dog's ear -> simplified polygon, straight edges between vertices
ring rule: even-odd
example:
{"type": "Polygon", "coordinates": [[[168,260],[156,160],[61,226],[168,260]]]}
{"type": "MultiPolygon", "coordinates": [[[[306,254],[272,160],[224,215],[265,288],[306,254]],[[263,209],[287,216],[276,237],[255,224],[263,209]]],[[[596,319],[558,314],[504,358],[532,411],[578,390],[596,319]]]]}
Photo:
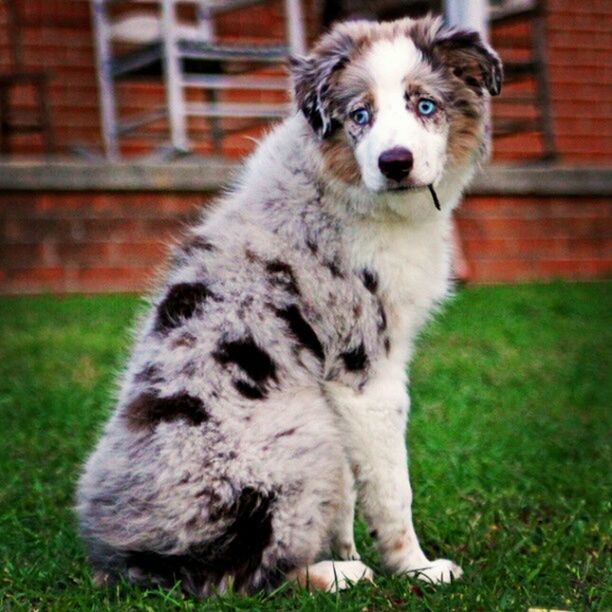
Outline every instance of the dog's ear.
{"type": "Polygon", "coordinates": [[[503,69],[501,60],[494,50],[484,41],[478,32],[471,30],[444,26],[439,18],[434,19],[426,18],[416,23],[413,34],[416,43],[431,59],[435,67],[439,66],[450,70],[454,76],[462,80],[469,87],[480,94],[484,88],[493,96],[500,95],[503,79],[503,69]]]}
{"type": "Polygon", "coordinates": [[[495,96],[500,94],[503,80],[503,69],[501,60],[492,48],[484,42],[479,34],[475,31],[459,29],[449,29],[443,28],[436,39],[434,45],[435,52],[439,55],[444,63],[452,67],[453,74],[462,80],[470,87],[486,88],[491,95],[495,96]]]}
{"type": "Polygon", "coordinates": [[[350,36],[333,30],[329,35],[323,38],[321,42],[314,50],[311,55],[304,57],[292,57],[289,61],[294,83],[295,98],[298,106],[315,132],[322,138],[331,134],[334,124],[332,113],[333,99],[331,94],[334,82],[339,72],[346,64],[354,47],[354,42],[350,36]]]}

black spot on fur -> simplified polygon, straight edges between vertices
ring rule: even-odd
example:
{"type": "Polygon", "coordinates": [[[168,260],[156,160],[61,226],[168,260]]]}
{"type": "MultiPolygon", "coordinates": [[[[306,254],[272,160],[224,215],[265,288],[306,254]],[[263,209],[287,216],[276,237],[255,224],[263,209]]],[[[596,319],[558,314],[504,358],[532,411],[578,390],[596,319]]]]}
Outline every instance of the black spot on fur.
{"type": "Polygon", "coordinates": [[[270,356],[262,349],[257,346],[251,337],[246,337],[240,340],[221,343],[219,349],[215,356],[220,363],[234,363],[242,369],[255,381],[264,381],[270,378],[276,379],[276,367],[270,356]]]}
{"type": "Polygon", "coordinates": [[[287,430],[281,432],[275,435],[276,440],[277,439],[283,437],[290,436],[294,434],[297,428],[294,427],[287,430]]]}
{"type": "Polygon", "coordinates": [[[254,400],[257,399],[261,399],[265,398],[267,394],[265,390],[259,385],[255,386],[245,381],[239,380],[235,380],[233,383],[237,391],[246,398],[254,400]]]}
{"type": "Polygon", "coordinates": [[[312,255],[316,255],[318,252],[318,247],[317,243],[313,240],[311,239],[307,239],[306,244],[307,248],[308,248],[312,255]]]}
{"type": "Polygon", "coordinates": [[[222,342],[213,356],[218,362],[225,365],[233,363],[243,370],[253,381],[253,385],[239,381],[233,382],[237,390],[247,397],[250,392],[253,399],[265,397],[269,380],[277,380],[275,363],[266,351],[257,346],[252,337],[248,336],[236,341],[222,342]],[[248,387],[252,387],[249,392],[248,387]]]}
{"type": "Polygon", "coordinates": [[[482,95],[481,91],[481,87],[480,83],[476,78],[471,76],[467,76],[464,80],[467,85],[472,89],[479,95],[482,95]]]}
{"type": "Polygon", "coordinates": [[[368,363],[368,359],[363,341],[359,346],[349,351],[345,352],[340,355],[348,371],[357,371],[365,369],[368,363]]]}
{"type": "Polygon", "coordinates": [[[161,374],[160,367],[158,364],[153,363],[149,363],[134,376],[134,381],[140,383],[156,384],[164,382],[164,378],[161,374]]]}
{"type": "Polygon", "coordinates": [[[293,295],[300,295],[300,291],[292,268],[290,265],[277,259],[269,262],[266,265],[266,270],[270,276],[271,282],[275,285],[281,287],[293,295]]]}
{"type": "Polygon", "coordinates": [[[385,337],[383,342],[385,350],[385,351],[388,355],[390,351],[390,341],[388,337],[385,337]]]}
{"type": "Polygon", "coordinates": [[[387,328],[387,319],[385,310],[381,300],[379,298],[378,303],[378,329],[379,333],[384,332],[387,328]]]}
{"type": "Polygon", "coordinates": [[[155,331],[161,332],[167,330],[178,327],[181,323],[181,319],[187,319],[193,316],[200,306],[209,298],[213,295],[204,283],[179,283],[171,287],[162,302],[158,305],[155,326],[155,331]]]}
{"type": "Polygon", "coordinates": [[[323,261],[323,265],[329,270],[333,277],[338,278],[343,278],[344,275],[340,267],[339,261],[335,257],[334,259],[323,261]]]}
{"type": "Polygon", "coordinates": [[[362,270],[361,274],[361,278],[363,283],[365,287],[369,292],[373,294],[377,291],[378,287],[378,278],[376,273],[366,268],[362,270]]]}
{"type": "Polygon", "coordinates": [[[185,376],[191,378],[195,376],[197,372],[197,366],[196,362],[192,361],[188,361],[181,367],[180,373],[185,376]]]}
{"type": "Polygon", "coordinates": [[[210,252],[215,251],[216,247],[206,238],[200,235],[196,235],[188,239],[183,243],[182,248],[186,254],[190,254],[198,250],[210,252]]]}
{"type": "Polygon", "coordinates": [[[174,266],[182,265],[187,262],[189,258],[199,251],[204,252],[212,252],[217,250],[215,246],[207,239],[205,237],[196,235],[197,236],[189,236],[178,246],[174,249],[169,263],[174,266]]]}
{"type": "Polygon", "coordinates": [[[183,419],[192,425],[199,425],[209,418],[202,401],[198,398],[185,393],[178,393],[170,396],[162,397],[150,392],[146,392],[139,395],[126,406],[124,414],[129,429],[133,431],[152,430],[161,422],[168,422],[183,419]]]}
{"type": "Polygon", "coordinates": [[[234,576],[234,589],[239,592],[243,590],[251,591],[262,585],[253,583],[254,573],[261,564],[262,555],[272,538],[272,511],[275,497],[274,493],[266,493],[247,486],[242,489],[232,505],[219,510],[218,516],[230,521],[223,534],[211,540],[190,546],[185,553],[178,555],[165,555],[154,552],[135,551],[128,554],[127,567],[137,569],[138,573],[147,577],[149,582],[160,584],[168,588],[180,580],[183,590],[201,597],[218,585],[224,576],[234,576]]]}
{"type": "Polygon", "coordinates": [[[481,37],[476,31],[466,30],[455,30],[450,37],[446,38],[445,42],[448,47],[453,50],[457,49],[458,50],[465,48],[474,47],[481,44],[481,37]]]}
{"type": "Polygon", "coordinates": [[[376,539],[378,536],[378,531],[375,529],[371,531],[370,530],[369,534],[371,538],[376,539]]]}
{"type": "Polygon", "coordinates": [[[282,309],[277,309],[276,314],[281,318],[286,321],[292,333],[302,346],[308,350],[320,360],[324,360],[324,351],[321,342],[313,329],[310,325],[304,318],[299,309],[295,304],[282,309]]]}

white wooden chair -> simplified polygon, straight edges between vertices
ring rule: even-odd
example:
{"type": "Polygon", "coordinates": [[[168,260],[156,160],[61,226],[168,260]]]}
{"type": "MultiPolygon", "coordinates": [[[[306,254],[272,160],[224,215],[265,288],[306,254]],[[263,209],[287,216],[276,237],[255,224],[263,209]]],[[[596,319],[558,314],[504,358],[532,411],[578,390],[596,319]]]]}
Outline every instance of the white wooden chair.
{"type": "Polygon", "coordinates": [[[97,54],[102,130],[106,157],[113,159],[120,157],[120,138],[141,130],[164,117],[168,117],[170,150],[174,153],[186,153],[192,149],[187,127],[188,117],[208,117],[212,123],[213,138],[219,140],[217,120],[225,117],[265,119],[285,116],[288,108],[286,103],[246,103],[218,101],[216,93],[221,90],[285,90],[288,85],[287,78],[257,76],[224,69],[231,66],[251,67],[284,63],[290,53],[304,53],[305,47],[300,0],[285,0],[286,41],[278,44],[224,44],[215,41],[214,18],[219,15],[262,3],[266,0],[91,0],[97,54]],[[163,79],[166,95],[166,105],[134,116],[119,118],[115,95],[117,80],[156,74],[163,79]],[[197,18],[195,23],[182,23],[177,14],[178,5],[195,5],[197,18]],[[187,87],[203,90],[209,98],[207,102],[190,102],[185,94],[187,87]],[[129,49],[121,54],[115,50],[118,46],[129,49]]]}

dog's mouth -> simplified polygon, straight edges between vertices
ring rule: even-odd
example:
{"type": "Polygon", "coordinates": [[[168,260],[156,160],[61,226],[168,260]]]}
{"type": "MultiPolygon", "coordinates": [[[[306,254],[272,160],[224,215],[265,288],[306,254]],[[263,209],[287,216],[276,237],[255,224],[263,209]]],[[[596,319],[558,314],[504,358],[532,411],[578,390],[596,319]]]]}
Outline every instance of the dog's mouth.
{"type": "Polygon", "coordinates": [[[441,211],[441,206],[438,197],[432,183],[427,185],[420,186],[412,185],[399,185],[389,188],[389,191],[395,192],[418,191],[427,188],[432,196],[433,203],[435,207],[438,211],[441,211]]]}

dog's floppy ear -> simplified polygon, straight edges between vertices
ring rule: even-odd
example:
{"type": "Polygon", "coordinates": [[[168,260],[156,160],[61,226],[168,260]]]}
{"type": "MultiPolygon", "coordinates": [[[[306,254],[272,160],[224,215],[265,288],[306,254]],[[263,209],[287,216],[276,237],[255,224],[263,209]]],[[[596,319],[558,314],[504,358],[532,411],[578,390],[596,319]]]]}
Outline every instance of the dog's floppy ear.
{"type": "Polygon", "coordinates": [[[333,102],[331,94],[334,79],[338,72],[345,66],[354,47],[354,42],[351,37],[344,33],[333,31],[325,37],[309,56],[303,57],[291,57],[290,66],[293,77],[296,102],[302,112],[315,132],[323,139],[331,133],[334,123],[332,115],[332,106],[333,102]]]}
{"type": "Polygon", "coordinates": [[[453,74],[464,81],[469,87],[485,87],[492,96],[500,95],[503,79],[503,69],[501,60],[492,48],[487,45],[476,31],[450,28],[442,28],[434,42],[434,49],[444,63],[452,67],[453,74]]]}
{"type": "Polygon", "coordinates": [[[480,93],[484,88],[493,96],[500,95],[503,78],[503,69],[501,60],[496,53],[482,38],[479,33],[473,30],[444,26],[439,18],[434,19],[426,18],[414,24],[413,37],[416,43],[426,55],[430,57],[436,67],[448,68],[454,76],[460,79],[469,87],[480,93]]]}

